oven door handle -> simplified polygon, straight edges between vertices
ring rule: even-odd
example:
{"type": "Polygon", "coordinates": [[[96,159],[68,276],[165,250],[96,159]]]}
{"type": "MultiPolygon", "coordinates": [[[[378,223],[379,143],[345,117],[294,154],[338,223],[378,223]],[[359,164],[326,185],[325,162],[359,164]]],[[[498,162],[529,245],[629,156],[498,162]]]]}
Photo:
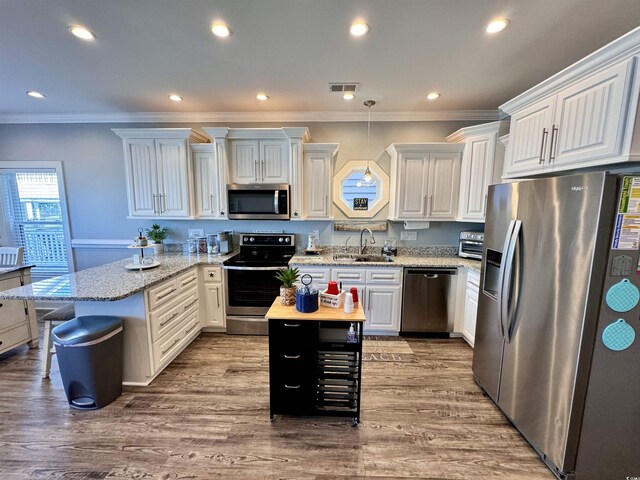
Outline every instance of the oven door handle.
{"type": "Polygon", "coordinates": [[[276,271],[286,267],[281,266],[263,267],[259,267],[237,266],[224,266],[222,267],[226,270],[236,270],[259,271],[276,271]]]}

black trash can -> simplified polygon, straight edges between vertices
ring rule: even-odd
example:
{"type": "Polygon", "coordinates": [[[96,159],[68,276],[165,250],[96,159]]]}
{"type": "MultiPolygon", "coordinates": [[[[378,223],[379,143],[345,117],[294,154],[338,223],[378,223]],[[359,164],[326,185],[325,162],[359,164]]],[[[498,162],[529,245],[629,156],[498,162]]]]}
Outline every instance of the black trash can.
{"type": "Polygon", "coordinates": [[[89,410],[102,408],[118,398],[122,392],[123,350],[123,321],[120,317],[95,315],[77,317],[54,328],[51,333],[56,349],[60,371],[66,395],[70,406],[77,409],[89,410]]]}

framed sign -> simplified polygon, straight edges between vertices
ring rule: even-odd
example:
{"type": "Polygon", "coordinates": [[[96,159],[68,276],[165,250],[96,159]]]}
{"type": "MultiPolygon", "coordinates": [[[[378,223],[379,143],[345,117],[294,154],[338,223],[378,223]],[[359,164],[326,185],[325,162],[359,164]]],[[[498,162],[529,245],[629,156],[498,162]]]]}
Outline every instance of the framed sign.
{"type": "Polygon", "coordinates": [[[353,201],[353,210],[356,211],[361,210],[365,211],[368,210],[368,201],[369,199],[365,197],[366,198],[354,198],[353,201]]]}

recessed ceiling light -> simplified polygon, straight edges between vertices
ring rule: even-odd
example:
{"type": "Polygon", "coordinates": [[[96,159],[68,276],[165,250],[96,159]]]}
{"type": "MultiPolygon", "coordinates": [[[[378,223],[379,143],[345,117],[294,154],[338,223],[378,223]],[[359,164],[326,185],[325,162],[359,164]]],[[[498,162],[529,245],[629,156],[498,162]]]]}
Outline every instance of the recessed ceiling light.
{"type": "Polygon", "coordinates": [[[96,38],[94,34],[86,28],[82,26],[77,25],[73,25],[68,28],[69,32],[78,38],[87,41],[91,41],[96,38]]]}
{"type": "Polygon", "coordinates": [[[434,100],[440,97],[440,94],[437,92],[432,92],[428,94],[427,97],[428,100],[434,100]]]}
{"type": "Polygon", "coordinates": [[[505,18],[499,18],[491,21],[488,25],[486,29],[487,34],[488,33],[495,33],[499,32],[503,30],[508,26],[509,20],[505,18]]]}
{"type": "Polygon", "coordinates": [[[218,37],[225,38],[230,36],[231,32],[229,28],[226,24],[218,22],[211,25],[211,30],[214,35],[218,37]]]}
{"type": "Polygon", "coordinates": [[[343,94],[343,99],[346,100],[353,100],[354,98],[354,94],[348,92],[343,94]]]}
{"type": "Polygon", "coordinates": [[[256,96],[257,99],[261,101],[266,101],[269,97],[264,93],[258,93],[256,96]]]}
{"type": "Polygon", "coordinates": [[[176,94],[171,94],[167,96],[169,97],[169,99],[175,102],[179,102],[183,100],[184,99],[180,96],[176,94]]]}
{"type": "Polygon", "coordinates": [[[356,36],[357,37],[362,36],[368,33],[369,29],[369,28],[368,24],[362,21],[357,21],[353,23],[352,23],[350,27],[350,32],[352,36],[356,36]]]}
{"type": "Polygon", "coordinates": [[[40,99],[45,98],[45,95],[39,92],[35,91],[26,91],[27,95],[31,96],[31,97],[40,99]]]}

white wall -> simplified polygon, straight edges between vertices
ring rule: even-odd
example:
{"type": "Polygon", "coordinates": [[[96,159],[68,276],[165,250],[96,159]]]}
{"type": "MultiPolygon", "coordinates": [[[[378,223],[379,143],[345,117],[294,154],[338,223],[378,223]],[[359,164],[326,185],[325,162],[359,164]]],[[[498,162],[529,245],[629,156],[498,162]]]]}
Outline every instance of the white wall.
{"type": "MultiPolygon", "coordinates": [[[[148,228],[153,221],[128,220],[122,141],[110,128],[128,128],[191,127],[201,131],[201,126],[259,127],[308,126],[312,142],[340,143],[336,172],[347,160],[367,158],[367,122],[330,122],[332,123],[258,124],[197,124],[38,124],[0,125],[0,161],[29,161],[56,160],[62,162],[68,203],[72,239],[128,239],[135,235],[139,226],[148,228]]],[[[333,231],[331,222],[260,221],[161,221],[161,225],[170,227],[169,243],[185,241],[188,228],[202,228],[209,233],[222,230],[251,231],[258,229],[279,230],[300,234],[297,241],[303,243],[309,230],[320,230],[320,244],[343,244],[348,234],[333,231]]],[[[468,122],[374,122],[371,126],[370,155],[389,173],[389,158],[384,149],[393,142],[416,142],[443,141],[447,135],[462,127],[473,124],[468,122]]],[[[466,229],[476,229],[482,225],[451,222],[431,222],[431,229],[418,231],[418,242],[404,242],[408,245],[456,245],[459,231],[466,229]]],[[[129,256],[130,252],[122,249],[74,249],[77,270],[129,256]]],[[[388,233],[377,235],[380,245],[385,238],[400,238],[402,223],[391,224],[388,233]]],[[[389,209],[385,208],[375,218],[385,219],[389,209]]],[[[334,212],[337,219],[345,217],[336,206],[334,212]]],[[[355,234],[350,243],[356,244],[355,234]]]]}

